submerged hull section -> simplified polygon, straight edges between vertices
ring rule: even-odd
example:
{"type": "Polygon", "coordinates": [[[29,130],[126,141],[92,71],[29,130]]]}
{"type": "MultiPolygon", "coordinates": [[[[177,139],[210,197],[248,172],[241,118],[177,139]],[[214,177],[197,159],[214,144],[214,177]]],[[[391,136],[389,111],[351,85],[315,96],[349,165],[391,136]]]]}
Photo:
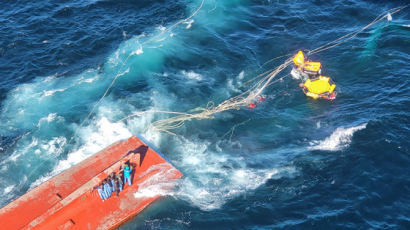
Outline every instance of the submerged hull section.
{"type": "Polygon", "coordinates": [[[47,181],[0,209],[0,218],[1,228],[8,229],[110,229],[116,227],[139,213],[148,205],[160,197],[160,195],[146,196],[135,196],[138,190],[151,186],[162,186],[162,189],[172,189],[172,181],[182,177],[181,173],[156,152],[147,146],[138,137],[132,137],[127,140],[116,143],[47,181]],[[101,183],[112,172],[119,172],[120,165],[128,160],[134,167],[132,185],[124,184],[124,189],[120,192],[118,197],[114,194],[103,202],[94,187],[101,183]]]}

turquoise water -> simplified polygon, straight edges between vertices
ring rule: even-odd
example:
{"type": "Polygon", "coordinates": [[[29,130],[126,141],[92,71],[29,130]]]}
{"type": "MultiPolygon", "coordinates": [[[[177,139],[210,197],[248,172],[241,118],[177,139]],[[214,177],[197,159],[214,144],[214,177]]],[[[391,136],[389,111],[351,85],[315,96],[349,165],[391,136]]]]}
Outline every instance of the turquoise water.
{"type": "Polygon", "coordinates": [[[337,84],[338,97],[334,102],[310,100],[298,88],[299,81],[289,77],[290,67],[277,76],[284,78],[264,90],[265,99],[254,109],[243,108],[216,114],[213,119],[188,121],[172,135],[161,133],[149,126],[152,122],[170,115],[158,113],[147,113],[124,120],[130,114],[150,110],[187,112],[206,105],[210,100],[217,104],[246,90],[250,79],[283,63],[287,57],[271,59],[295,53],[300,49],[311,50],[366,25],[386,10],[406,4],[402,1],[381,2],[349,1],[259,1],[255,0],[219,1],[190,1],[183,0],[174,2],[160,1],[61,1],[55,2],[37,1],[32,3],[5,1],[0,11],[0,119],[0,205],[4,205],[46,180],[116,141],[135,135],[143,136],[157,147],[184,175],[171,192],[156,186],[141,189],[140,195],[164,194],[165,198],[149,207],[140,215],[124,225],[119,229],[330,229],[407,229],[410,225],[409,139],[410,135],[409,51],[410,43],[409,7],[392,16],[392,21],[384,20],[340,46],[312,55],[311,59],[322,61],[324,74],[330,76],[337,84]],[[104,98],[100,100],[113,81],[114,85],[104,98]],[[177,23],[195,13],[193,17],[182,23],[177,23]]]}

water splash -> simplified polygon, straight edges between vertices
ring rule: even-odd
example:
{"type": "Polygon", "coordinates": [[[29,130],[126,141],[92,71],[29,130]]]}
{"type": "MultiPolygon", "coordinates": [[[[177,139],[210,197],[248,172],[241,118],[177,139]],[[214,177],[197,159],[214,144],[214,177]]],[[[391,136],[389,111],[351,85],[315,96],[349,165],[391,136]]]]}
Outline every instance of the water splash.
{"type": "Polygon", "coordinates": [[[218,209],[227,202],[241,195],[254,190],[273,177],[278,178],[284,175],[290,175],[295,173],[295,169],[291,167],[277,167],[262,169],[255,169],[247,166],[243,157],[233,155],[222,152],[215,152],[210,149],[211,144],[206,142],[191,141],[181,137],[176,139],[179,143],[175,149],[181,154],[181,161],[175,162],[176,166],[184,169],[185,176],[182,180],[177,191],[173,194],[180,199],[183,199],[204,210],[209,210],[218,209]]]}
{"type": "Polygon", "coordinates": [[[367,123],[357,126],[348,128],[340,127],[335,130],[330,136],[325,139],[321,141],[313,141],[310,143],[311,145],[308,149],[315,150],[320,150],[337,151],[345,148],[349,146],[351,142],[353,135],[355,132],[366,128],[367,123]]]}

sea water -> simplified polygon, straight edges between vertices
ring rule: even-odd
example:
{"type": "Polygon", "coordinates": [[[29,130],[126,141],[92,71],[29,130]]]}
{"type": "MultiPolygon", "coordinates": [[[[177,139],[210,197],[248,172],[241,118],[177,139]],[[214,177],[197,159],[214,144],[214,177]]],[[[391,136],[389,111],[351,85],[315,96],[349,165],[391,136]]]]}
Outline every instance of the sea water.
{"type": "Polygon", "coordinates": [[[151,123],[171,115],[144,111],[196,112],[212,101],[215,105],[248,89],[254,77],[283,63],[285,59],[300,49],[311,50],[366,25],[386,10],[403,5],[404,1],[383,2],[347,1],[206,0],[152,1],[53,1],[3,1],[0,8],[0,191],[0,206],[4,205],[41,183],[115,142],[137,134],[144,137],[166,156],[169,161],[185,175],[176,183],[142,187],[135,197],[162,195],[166,196],[119,229],[408,229],[410,225],[410,144],[410,79],[410,53],[409,7],[387,18],[340,46],[312,55],[311,60],[322,62],[324,75],[331,77],[337,83],[338,98],[333,102],[308,99],[298,87],[299,81],[290,77],[290,66],[277,77],[282,78],[263,91],[265,99],[253,109],[245,108],[215,114],[212,119],[187,121],[183,127],[173,130],[175,136],[152,129],[151,123]],[[170,186],[175,187],[171,192],[163,189],[170,186]]]}

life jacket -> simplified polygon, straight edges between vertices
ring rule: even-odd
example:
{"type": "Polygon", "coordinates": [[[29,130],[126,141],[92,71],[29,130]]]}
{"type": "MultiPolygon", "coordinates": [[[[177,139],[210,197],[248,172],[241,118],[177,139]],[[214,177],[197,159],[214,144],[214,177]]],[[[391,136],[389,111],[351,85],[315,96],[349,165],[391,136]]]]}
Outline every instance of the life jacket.
{"type": "Polygon", "coordinates": [[[321,63],[319,62],[312,62],[308,60],[305,60],[305,57],[302,51],[300,51],[294,56],[293,61],[294,62],[296,69],[297,69],[309,75],[317,75],[321,74],[321,63]]]}
{"type": "Polygon", "coordinates": [[[319,75],[321,72],[321,63],[319,62],[314,62],[306,61],[304,65],[302,67],[302,72],[303,72],[309,75],[319,75]]]}
{"type": "Polygon", "coordinates": [[[294,64],[298,67],[304,66],[303,65],[305,61],[305,59],[304,55],[302,51],[299,51],[295,56],[293,59],[294,64]]]}

